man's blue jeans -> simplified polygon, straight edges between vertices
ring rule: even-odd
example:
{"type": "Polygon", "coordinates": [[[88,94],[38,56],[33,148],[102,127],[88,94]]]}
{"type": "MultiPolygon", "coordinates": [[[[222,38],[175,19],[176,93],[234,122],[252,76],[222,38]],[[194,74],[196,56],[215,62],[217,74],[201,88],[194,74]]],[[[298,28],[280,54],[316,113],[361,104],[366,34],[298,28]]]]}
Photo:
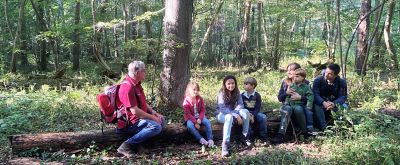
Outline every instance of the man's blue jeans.
{"type": "Polygon", "coordinates": [[[258,134],[259,132],[259,137],[262,138],[266,138],[267,136],[267,125],[266,127],[267,116],[265,114],[258,112],[260,113],[258,113],[254,116],[255,118],[255,122],[257,122],[257,125],[259,130],[258,134]]]}
{"type": "MultiPolygon", "coordinates": [[[[213,139],[211,123],[210,122],[205,116],[200,124],[205,126],[206,136],[206,140],[211,140],[213,139]]],[[[198,130],[195,128],[195,124],[190,120],[187,120],[186,125],[190,133],[194,136],[197,141],[199,141],[202,137],[198,130]]]]}
{"type": "Polygon", "coordinates": [[[162,126],[158,123],[152,120],[144,119],[140,119],[139,121],[132,125],[128,126],[128,127],[126,130],[122,129],[117,129],[117,133],[124,133],[133,134],[133,136],[128,139],[127,142],[132,145],[136,145],[160,133],[162,129],[162,126]]]}
{"type": "MultiPolygon", "coordinates": [[[[316,120],[318,124],[320,129],[322,129],[322,130],[326,128],[327,124],[326,115],[329,115],[326,113],[330,113],[330,111],[327,111],[324,107],[320,105],[314,104],[314,113],[317,120],[316,120]]],[[[346,104],[342,104],[343,107],[348,108],[348,105],[346,104]]],[[[338,110],[337,107],[336,107],[332,110],[336,112],[338,110]]]]}
{"type": "Polygon", "coordinates": [[[217,121],[224,124],[223,129],[223,142],[229,143],[230,142],[231,130],[232,127],[235,119],[234,115],[240,115],[243,121],[242,126],[242,135],[247,138],[249,135],[249,125],[250,121],[249,112],[247,109],[241,109],[240,111],[239,109],[239,114],[227,114],[219,113],[217,116],[217,121]]]}

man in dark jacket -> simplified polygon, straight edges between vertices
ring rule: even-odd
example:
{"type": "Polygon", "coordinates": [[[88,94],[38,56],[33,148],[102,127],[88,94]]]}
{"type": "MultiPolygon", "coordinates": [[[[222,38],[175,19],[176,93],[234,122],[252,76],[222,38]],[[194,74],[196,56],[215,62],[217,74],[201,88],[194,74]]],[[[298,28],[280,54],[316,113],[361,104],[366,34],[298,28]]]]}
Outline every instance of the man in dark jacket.
{"type": "Polygon", "coordinates": [[[340,66],[336,64],[330,64],[325,71],[324,75],[320,76],[315,79],[313,84],[314,102],[314,113],[317,119],[316,121],[322,130],[327,126],[327,122],[326,117],[329,117],[331,115],[331,111],[338,111],[338,106],[342,106],[347,108],[346,101],[348,96],[347,91],[347,85],[346,80],[342,79],[338,75],[340,71],[340,66]]]}

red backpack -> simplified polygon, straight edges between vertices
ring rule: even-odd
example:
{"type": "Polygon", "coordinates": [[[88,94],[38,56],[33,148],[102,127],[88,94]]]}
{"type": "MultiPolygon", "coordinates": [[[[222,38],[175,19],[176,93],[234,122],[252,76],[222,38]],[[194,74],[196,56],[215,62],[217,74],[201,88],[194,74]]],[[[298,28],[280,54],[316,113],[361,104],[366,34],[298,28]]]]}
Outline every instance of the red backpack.
{"type": "MultiPolygon", "coordinates": [[[[121,119],[127,122],[128,122],[127,117],[123,116],[124,107],[118,108],[116,104],[118,97],[118,92],[121,84],[125,83],[129,83],[126,81],[124,81],[120,84],[116,84],[111,86],[107,88],[104,92],[97,95],[97,100],[100,107],[100,109],[101,121],[107,123],[111,123],[115,124],[118,120],[119,119],[121,119]]],[[[102,133],[103,131],[103,125],[102,127],[102,133]]]]}

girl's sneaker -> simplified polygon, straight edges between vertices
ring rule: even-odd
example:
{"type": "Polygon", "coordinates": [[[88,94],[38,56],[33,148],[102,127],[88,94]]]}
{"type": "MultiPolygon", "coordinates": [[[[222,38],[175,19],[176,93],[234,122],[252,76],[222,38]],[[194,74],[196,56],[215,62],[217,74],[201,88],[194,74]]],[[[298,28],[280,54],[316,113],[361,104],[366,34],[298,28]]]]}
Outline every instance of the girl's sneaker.
{"type": "Polygon", "coordinates": [[[208,139],[208,147],[213,148],[215,147],[214,142],[211,138],[209,141],[208,139]]]}

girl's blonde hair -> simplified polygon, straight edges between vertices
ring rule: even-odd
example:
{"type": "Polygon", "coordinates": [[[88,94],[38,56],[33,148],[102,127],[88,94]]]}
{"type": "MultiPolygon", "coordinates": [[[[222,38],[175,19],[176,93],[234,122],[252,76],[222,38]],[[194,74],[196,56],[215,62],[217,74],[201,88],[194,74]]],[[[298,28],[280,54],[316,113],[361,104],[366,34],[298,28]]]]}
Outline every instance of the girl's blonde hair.
{"type": "Polygon", "coordinates": [[[186,89],[185,93],[185,97],[188,96],[192,97],[191,94],[191,90],[195,88],[199,89],[197,90],[200,91],[200,88],[198,83],[196,82],[191,81],[191,82],[188,83],[186,89]]]}

